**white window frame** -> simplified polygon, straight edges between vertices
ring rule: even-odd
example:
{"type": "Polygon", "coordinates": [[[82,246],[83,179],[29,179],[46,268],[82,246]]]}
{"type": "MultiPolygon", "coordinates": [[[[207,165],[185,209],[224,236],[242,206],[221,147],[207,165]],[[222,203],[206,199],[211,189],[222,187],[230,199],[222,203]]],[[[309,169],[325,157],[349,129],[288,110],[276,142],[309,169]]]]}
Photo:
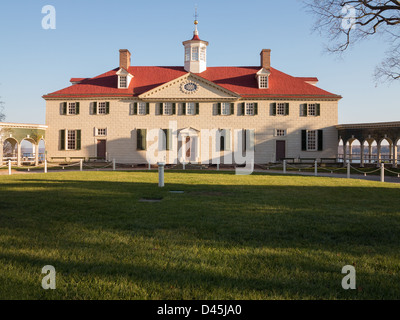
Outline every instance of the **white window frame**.
{"type": "Polygon", "coordinates": [[[190,47],[186,47],[185,50],[185,61],[190,61],[191,55],[191,49],[190,47]]]}
{"type": "Polygon", "coordinates": [[[146,102],[138,102],[137,107],[137,114],[140,115],[146,115],[146,102]]]}
{"type": "Polygon", "coordinates": [[[77,130],[66,130],[66,144],[65,149],[68,150],[76,150],[77,138],[77,130]],[[73,142],[73,146],[74,147],[70,147],[70,141],[72,146],[72,140],[73,142]],[[69,137],[72,136],[73,134],[73,139],[69,137]]]}
{"type": "Polygon", "coordinates": [[[199,47],[192,47],[191,54],[191,60],[194,61],[199,61],[200,52],[199,47]]]}
{"type": "Polygon", "coordinates": [[[310,103],[312,104],[307,104],[307,116],[317,116],[317,104],[315,103],[310,103]]]}
{"type": "Polygon", "coordinates": [[[95,131],[95,136],[103,136],[101,137],[107,136],[107,130],[108,132],[107,128],[96,128],[95,131]],[[103,131],[104,129],[104,133],[102,133],[103,131]]]}
{"type": "Polygon", "coordinates": [[[70,115],[76,115],[77,113],[76,114],[77,109],[77,105],[76,102],[68,102],[67,114],[70,115]],[[73,109],[73,112],[71,112],[71,109],[73,109]]]}
{"type": "Polygon", "coordinates": [[[165,102],[167,103],[163,103],[163,115],[172,115],[173,113],[173,103],[169,102],[165,102]]]}
{"type": "Polygon", "coordinates": [[[254,115],[255,108],[255,104],[252,102],[246,102],[245,105],[245,115],[252,116],[254,115]]]}
{"type": "Polygon", "coordinates": [[[280,115],[285,116],[286,114],[286,103],[277,103],[276,106],[276,115],[280,115]]]}
{"type": "Polygon", "coordinates": [[[268,76],[266,75],[259,75],[258,78],[259,89],[267,89],[268,87],[268,76]]]}
{"type": "Polygon", "coordinates": [[[200,47],[200,61],[206,61],[206,47],[200,47]]]}
{"type": "Polygon", "coordinates": [[[307,147],[307,151],[317,151],[318,149],[318,131],[316,130],[307,130],[307,139],[306,143],[307,147]]]}
{"type": "Polygon", "coordinates": [[[287,135],[287,130],[285,129],[275,129],[275,136],[278,137],[283,137],[287,135]]]}
{"type": "Polygon", "coordinates": [[[97,110],[97,114],[103,114],[105,115],[107,111],[107,103],[105,102],[99,102],[98,105],[97,110]],[[101,110],[103,110],[104,108],[104,112],[101,112],[101,110]]]}
{"type": "Polygon", "coordinates": [[[186,102],[186,115],[195,115],[196,113],[196,103],[192,102],[188,102],[187,104],[186,102]],[[189,111],[192,110],[192,112],[189,111]]]}
{"type": "Polygon", "coordinates": [[[119,88],[128,88],[128,76],[119,76],[119,88]]]}
{"type": "Polygon", "coordinates": [[[231,115],[231,103],[224,102],[222,103],[221,104],[221,115],[231,115]]]}

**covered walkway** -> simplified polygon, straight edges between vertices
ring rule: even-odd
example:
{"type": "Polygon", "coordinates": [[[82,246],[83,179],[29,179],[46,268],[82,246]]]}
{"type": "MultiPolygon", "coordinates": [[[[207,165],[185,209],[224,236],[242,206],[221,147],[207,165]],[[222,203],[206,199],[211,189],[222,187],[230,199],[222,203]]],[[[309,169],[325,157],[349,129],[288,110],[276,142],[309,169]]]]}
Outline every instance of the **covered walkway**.
{"type": "Polygon", "coordinates": [[[36,165],[36,166],[45,159],[44,149],[45,143],[45,132],[48,126],[42,125],[30,124],[8,123],[0,122],[0,141],[1,145],[0,150],[0,166],[6,162],[10,161],[15,165],[20,166],[24,163],[36,165]],[[24,143],[32,149],[22,150],[22,144],[24,143]],[[42,152],[40,152],[39,144],[43,144],[42,152]]]}
{"type": "Polygon", "coordinates": [[[367,164],[373,164],[378,166],[382,163],[391,164],[395,169],[398,165],[399,160],[398,145],[400,138],[400,121],[394,122],[369,123],[359,124],[347,124],[335,126],[338,131],[339,143],[343,141],[343,154],[338,154],[345,164],[348,161],[352,163],[359,163],[362,168],[367,164]],[[354,149],[355,143],[353,142],[358,142],[359,146],[359,149],[356,153],[354,149]]]}

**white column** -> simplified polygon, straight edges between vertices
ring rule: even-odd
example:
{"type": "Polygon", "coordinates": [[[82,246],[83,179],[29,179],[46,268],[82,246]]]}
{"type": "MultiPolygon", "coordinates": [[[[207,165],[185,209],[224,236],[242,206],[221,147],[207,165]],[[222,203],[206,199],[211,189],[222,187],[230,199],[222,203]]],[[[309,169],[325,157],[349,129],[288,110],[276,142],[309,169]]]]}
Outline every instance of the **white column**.
{"type": "Polygon", "coordinates": [[[12,172],[11,169],[12,171],[11,164],[11,160],[8,160],[8,174],[11,175],[12,173],[12,172]]]}
{"type": "Polygon", "coordinates": [[[20,167],[21,165],[21,144],[17,142],[17,166],[20,167]]]}
{"type": "Polygon", "coordinates": [[[393,144],[392,148],[393,148],[392,152],[393,156],[393,161],[392,163],[394,168],[397,168],[398,152],[397,144],[393,144]]]}
{"type": "Polygon", "coordinates": [[[80,171],[83,171],[83,159],[80,159],[80,171]]]}
{"type": "Polygon", "coordinates": [[[35,153],[35,166],[38,166],[39,164],[39,145],[37,144],[34,145],[35,153]]]}
{"type": "Polygon", "coordinates": [[[384,182],[384,169],[385,171],[384,167],[384,163],[381,163],[380,177],[380,181],[383,182],[384,182]]]}
{"type": "Polygon", "coordinates": [[[318,163],[316,159],[314,165],[315,166],[314,171],[314,175],[317,176],[318,175],[318,171],[317,166],[318,168],[318,163]]]}

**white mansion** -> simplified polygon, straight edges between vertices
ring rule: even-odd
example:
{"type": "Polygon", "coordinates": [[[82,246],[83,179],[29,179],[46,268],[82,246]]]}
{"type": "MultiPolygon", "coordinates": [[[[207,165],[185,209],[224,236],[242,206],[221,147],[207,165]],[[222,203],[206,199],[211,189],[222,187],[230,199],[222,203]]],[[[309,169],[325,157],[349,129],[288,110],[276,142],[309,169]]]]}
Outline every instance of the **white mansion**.
{"type": "Polygon", "coordinates": [[[341,97],[316,87],[318,79],[291,76],[271,67],[270,60],[271,49],[261,50],[261,62],[259,66],[228,67],[207,67],[207,42],[200,39],[196,26],[193,38],[184,42],[184,67],[131,66],[131,53],[127,50],[120,50],[119,67],[92,78],[71,78],[72,86],[43,96],[46,101],[46,148],[48,161],[96,158],[113,159],[121,163],[146,163],[149,150],[163,155],[165,161],[170,164],[178,158],[186,162],[207,163],[220,159],[222,163],[227,163],[228,155],[239,151],[254,150],[254,163],[269,163],[285,158],[333,158],[337,157],[338,133],[336,127],[338,119],[338,102],[341,97]]]}

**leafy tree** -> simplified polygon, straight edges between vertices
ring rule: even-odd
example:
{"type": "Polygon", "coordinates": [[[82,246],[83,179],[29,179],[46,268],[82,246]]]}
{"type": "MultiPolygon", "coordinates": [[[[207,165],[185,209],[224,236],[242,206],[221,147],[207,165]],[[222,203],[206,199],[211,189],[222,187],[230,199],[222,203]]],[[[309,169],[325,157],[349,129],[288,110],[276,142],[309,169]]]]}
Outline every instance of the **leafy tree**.
{"type": "Polygon", "coordinates": [[[377,81],[387,81],[400,80],[400,2],[396,0],[303,0],[309,12],[316,16],[316,20],[314,28],[322,34],[326,36],[330,43],[327,47],[328,51],[333,52],[342,52],[359,41],[376,36],[383,38],[388,44],[386,55],[383,61],[376,67],[374,76],[377,81]]]}

